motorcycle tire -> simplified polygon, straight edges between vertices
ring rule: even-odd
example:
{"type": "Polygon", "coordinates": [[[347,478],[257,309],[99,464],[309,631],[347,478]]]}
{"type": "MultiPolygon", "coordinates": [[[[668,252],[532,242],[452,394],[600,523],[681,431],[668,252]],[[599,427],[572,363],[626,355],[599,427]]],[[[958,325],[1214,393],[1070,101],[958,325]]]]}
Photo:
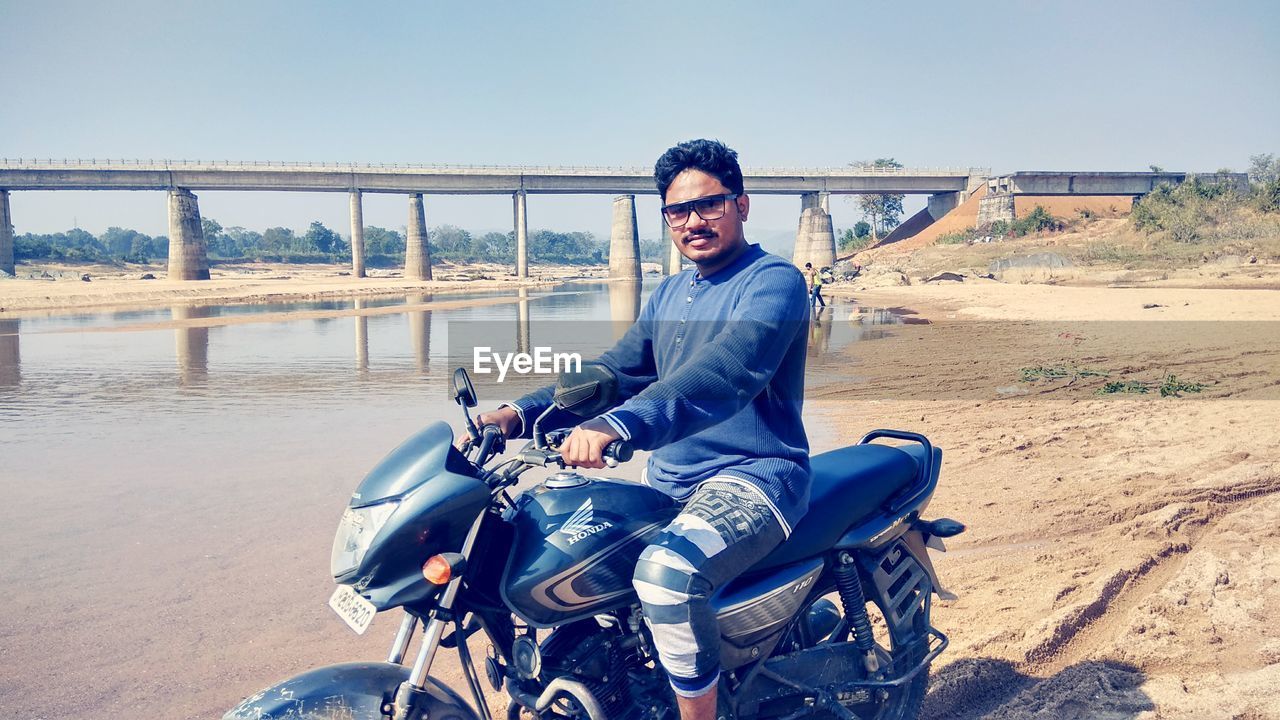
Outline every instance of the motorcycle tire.
{"type": "MultiPolygon", "coordinates": [[[[867,602],[868,610],[875,608],[872,625],[877,628],[875,649],[883,667],[891,662],[894,667],[912,668],[928,653],[929,641],[924,631],[928,623],[928,616],[922,616],[924,627],[910,628],[903,627],[895,628],[885,621],[888,616],[876,600],[868,593],[867,602]],[[887,637],[888,647],[882,641],[887,637]]],[[[881,697],[873,714],[856,713],[860,720],[915,720],[919,717],[928,685],[929,667],[925,667],[911,681],[900,687],[885,691],[888,697],[881,697]]],[[[825,598],[839,604],[837,588],[832,584],[817,590],[813,600],[802,608],[801,613],[807,613],[812,605],[825,598]]],[[[853,633],[847,616],[843,624],[845,629],[841,637],[829,638],[835,642],[851,641],[853,633]]],[[[835,717],[820,709],[811,716],[817,718],[835,717]]]]}

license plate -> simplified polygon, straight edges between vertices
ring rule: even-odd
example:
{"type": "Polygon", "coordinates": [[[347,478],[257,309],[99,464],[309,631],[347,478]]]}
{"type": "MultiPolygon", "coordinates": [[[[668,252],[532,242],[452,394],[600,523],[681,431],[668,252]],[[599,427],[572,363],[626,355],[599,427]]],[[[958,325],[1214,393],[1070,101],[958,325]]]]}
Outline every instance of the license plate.
{"type": "Polygon", "coordinates": [[[354,589],[347,585],[339,585],[329,600],[328,604],[348,626],[358,634],[363,634],[369,627],[377,611],[374,605],[357,593],[354,589]]]}

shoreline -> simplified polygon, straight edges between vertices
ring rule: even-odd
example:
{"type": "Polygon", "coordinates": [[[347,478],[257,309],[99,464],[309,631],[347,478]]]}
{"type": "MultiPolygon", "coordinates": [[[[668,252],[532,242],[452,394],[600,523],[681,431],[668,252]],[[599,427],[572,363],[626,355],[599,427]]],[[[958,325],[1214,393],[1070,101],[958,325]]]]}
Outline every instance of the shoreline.
{"type": "Polygon", "coordinates": [[[263,263],[212,267],[210,281],[142,280],[139,276],[151,271],[144,266],[122,270],[115,266],[19,265],[19,277],[0,280],[0,318],[15,318],[44,311],[63,312],[87,309],[103,311],[142,307],[229,304],[258,304],[346,298],[373,298],[422,294],[500,291],[534,288],[575,281],[608,281],[606,266],[538,266],[527,279],[517,279],[506,267],[484,264],[464,266],[442,265],[434,267],[434,274],[444,278],[427,281],[406,279],[397,271],[373,269],[371,277],[353,278],[345,265],[291,265],[263,263]],[[60,277],[34,278],[21,275],[60,273],[60,277]],[[87,283],[79,278],[83,273],[92,278],[87,283]]]}

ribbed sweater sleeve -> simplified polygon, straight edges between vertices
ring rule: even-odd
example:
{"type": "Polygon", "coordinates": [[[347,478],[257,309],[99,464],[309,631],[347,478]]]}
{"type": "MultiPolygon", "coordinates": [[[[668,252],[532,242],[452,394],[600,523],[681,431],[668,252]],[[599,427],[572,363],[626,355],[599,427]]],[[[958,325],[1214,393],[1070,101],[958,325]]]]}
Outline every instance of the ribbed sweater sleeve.
{"type": "MultiPolygon", "coordinates": [[[[627,430],[633,445],[646,450],[668,445],[727,419],[748,405],[767,385],[784,358],[796,334],[808,326],[808,309],[804,278],[793,267],[779,263],[762,267],[745,285],[724,328],[675,371],[651,383],[608,415],[627,430]]],[[[660,306],[653,311],[658,317],[667,317],[660,306]]]]}
{"type": "MultiPolygon", "coordinates": [[[[654,298],[661,297],[661,291],[655,291],[637,319],[615,346],[600,356],[597,361],[609,368],[618,378],[618,399],[619,403],[637,394],[656,379],[657,373],[653,352],[651,334],[654,298]]],[[[554,393],[554,385],[548,385],[532,392],[510,403],[522,419],[520,438],[532,438],[532,425],[539,415],[551,406],[554,393]]],[[[556,411],[547,417],[545,428],[565,427],[579,424],[583,419],[565,411],[556,411]]]]}

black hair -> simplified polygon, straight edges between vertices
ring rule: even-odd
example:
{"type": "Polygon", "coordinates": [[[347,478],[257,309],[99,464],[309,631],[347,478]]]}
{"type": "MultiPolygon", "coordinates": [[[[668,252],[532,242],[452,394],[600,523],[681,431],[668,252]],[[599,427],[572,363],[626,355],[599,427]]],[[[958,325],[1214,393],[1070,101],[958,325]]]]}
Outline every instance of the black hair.
{"type": "Polygon", "coordinates": [[[697,139],[681,143],[669,149],[660,157],[655,165],[654,176],[661,199],[665,202],[666,192],[678,174],[690,168],[702,171],[714,177],[732,193],[742,194],[744,190],[742,170],[738,162],[738,153],[718,140],[697,139]]]}

